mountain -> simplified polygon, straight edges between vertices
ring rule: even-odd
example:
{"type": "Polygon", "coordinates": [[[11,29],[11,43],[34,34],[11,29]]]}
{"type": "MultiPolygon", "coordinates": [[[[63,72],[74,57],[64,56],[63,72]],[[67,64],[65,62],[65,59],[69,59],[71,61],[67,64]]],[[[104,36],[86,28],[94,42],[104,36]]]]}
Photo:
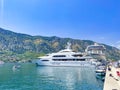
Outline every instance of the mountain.
{"type": "MultiPolygon", "coordinates": [[[[94,43],[94,41],[88,40],[83,40],[68,38],[62,38],[54,36],[50,37],[38,36],[33,36],[25,34],[17,33],[7,30],[0,28],[0,60],[2,60],[6,62],[8,61],[12,62],[17,61],[30,60],[36,58],[41,55],[43,55],[47,53],[57,52],[58,51],[65,48],[67,42],[69,42],[72,44],[72,48],[75,52],[76,51],[84,52],[87,46],[89,45],[93,45],[94,43]]],[[[106,55],[107,59],[115,60],[119,60],[120,56],[120,50],[114,47],[109,46],[104,44],[106,48],[106,55]]]]}

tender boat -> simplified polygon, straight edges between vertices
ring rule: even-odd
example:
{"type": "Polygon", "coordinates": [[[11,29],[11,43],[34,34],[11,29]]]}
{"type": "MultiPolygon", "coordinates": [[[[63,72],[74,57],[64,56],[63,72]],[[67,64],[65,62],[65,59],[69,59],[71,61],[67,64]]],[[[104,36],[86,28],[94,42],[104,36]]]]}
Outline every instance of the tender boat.
{"type": "Polygon", "coordinates": [[[0,65],[3,65],[5,63],[2,61],[0,61],[0,65]]]}
{"type": "Polygon", "coordinates": [[[105,76],[106,70],[105,66],[97,66],[96,71],[95,69],[96,75],[105,76]]]}
{"type": "Polygon", "coordinates": [[[70,49],[71,45],[70,43],[67,43],[67,45],[66,49],[60,51],[56,53],[47,54],[46,56],[40,57],[39,56],[39,60],[36,61],[36,64],[40,66],[86,66],[84,67],[89,66],[94,66],[93,63],[93,58],[89,56],[85,56],[84,54],[80,52],[76,52],[72,51],[71,47],[70,49]]]}

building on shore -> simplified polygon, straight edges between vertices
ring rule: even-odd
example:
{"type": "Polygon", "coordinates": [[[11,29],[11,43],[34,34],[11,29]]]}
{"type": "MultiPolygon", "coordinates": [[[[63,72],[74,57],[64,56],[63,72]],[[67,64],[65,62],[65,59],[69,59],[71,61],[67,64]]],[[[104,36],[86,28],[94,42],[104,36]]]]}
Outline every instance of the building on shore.
{"type": "Polygon", "coordinates": [[[89,45],[86,49],[85,51],[87,55],[91,55],[93,57],[98,60],[106,60],[105,53],[106,49],[104,45],[99,45],[101,44],[94,43],[94,45],[89,45]]]}

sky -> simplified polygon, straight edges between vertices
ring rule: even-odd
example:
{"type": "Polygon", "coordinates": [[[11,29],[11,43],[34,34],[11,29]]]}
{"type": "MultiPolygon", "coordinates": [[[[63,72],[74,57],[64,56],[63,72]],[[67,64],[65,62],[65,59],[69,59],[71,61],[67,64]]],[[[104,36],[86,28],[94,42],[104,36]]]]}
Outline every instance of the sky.
{"type": "Polygon", "coordinates": [[[32,35],[51,36],[58,36],[58,37],[78,39],[85,40],[92,40],[96,42],[102,43],[118,47],[120,47],[120,0],[0,0],[0,27],[16,32],[21,33],[32,35]]]}

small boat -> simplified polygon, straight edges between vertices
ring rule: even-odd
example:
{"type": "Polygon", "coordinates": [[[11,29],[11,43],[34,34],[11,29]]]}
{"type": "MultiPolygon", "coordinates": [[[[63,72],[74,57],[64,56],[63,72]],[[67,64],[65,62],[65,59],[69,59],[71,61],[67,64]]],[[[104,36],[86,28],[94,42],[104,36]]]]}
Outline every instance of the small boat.
{"type": "Polygon", "coordinates": [[[22,68],[21,67],[21,65],[14,65],[12,68],[14,70],[22,68]]]}
{"type": "Polygon", "coordinates": [[[105,70],[96,70],[95,73],[96,71],[96,75],[106,76],[105,75],[105,70]]]}
{"type": "Polygon", "coordinates": [[[97,66],[97,67],[95,71],[96,75],[105,76],[106,72],[105,66],[97,66]]]}
{"type": "Polygon", "coordinates": [[[4,64],[4,62],[2,61],[0,61],[0,65],[4,64]]]}

